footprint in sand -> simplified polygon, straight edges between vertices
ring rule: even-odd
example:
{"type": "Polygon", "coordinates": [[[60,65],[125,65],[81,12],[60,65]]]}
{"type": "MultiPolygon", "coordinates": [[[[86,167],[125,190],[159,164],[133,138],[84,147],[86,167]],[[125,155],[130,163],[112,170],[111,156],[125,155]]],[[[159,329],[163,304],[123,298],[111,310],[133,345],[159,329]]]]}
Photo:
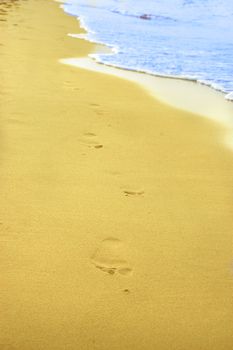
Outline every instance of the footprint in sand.
{"type": "Polygon", "coordinates": [[[120,240],[116,238],[107,238],[101,242],[99,246],[92,256],[91,261],[95,266],[96,268],[101,270],[101,271],[112,275],[116,273],[126,276],[132,275],[132,269],[129,264],[127,260],[128,252],[127,248],[124,243],[120,240]]]}
{"type": "Polygon", "coordinates": [[[103,145],[99,144],[94,146],[97,150],[98,149],[103,148],[103,145]]]}
{"type": "Polygon", "coordinates": [[[130,189],[128,190],[129,189],[125,190],[122,192],[126,195],[124,196],[140,196],[144,194],[144,190],[132,190],[130,189]]]}
{"type": "Polygon", "coordinates": [[[95,103],[90,103],[89,106],[90,104],[91,108],[93,108],[96,114],[99,115],[103,115],[104,113],[104,111],[100,109],[101,106],[99,104],[95,103]]]}
{"type": "Polygon", "coordinates": [[[84,136],[90,137],[94,137],[97,135],[91,132],[86,132],[85,134],[84,132],[84,136]]]}
{"type": "Polygon", "coordinates": [[[86,144],[89,148],[92,147],[97,148],[95,149],[99,149],[103,148],[103,145],[99,143],[99,142],[94,139],[95,136],[96,138],[96,134],[89,132],[85,133],[84,132],[84,137],[81,139],[82,143],[86,144]]]}
{"type": "Polygon", "coordinates": [[[65,89],[66,88],[72,90],[77,90],[77,91],[81,89],[75,86],[73,86],[72,82],[68,81],[64,81],[63,84],[65,89]]]}

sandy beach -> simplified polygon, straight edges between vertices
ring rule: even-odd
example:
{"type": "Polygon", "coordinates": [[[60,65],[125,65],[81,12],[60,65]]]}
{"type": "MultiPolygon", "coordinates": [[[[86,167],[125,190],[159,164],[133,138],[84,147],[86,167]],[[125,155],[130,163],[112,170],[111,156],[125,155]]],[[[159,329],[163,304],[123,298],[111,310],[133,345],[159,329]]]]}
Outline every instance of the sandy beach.
{"type": "MultiPolygon", "coordinates": [[[[206,97],[198,108],[203,116],[195,114],[197,109],[180,109],[175,103],[165,104],[135,82],[112,75],[62,64],[59,60],[74,57],[85,57],[98,49],[93,43],[66,36],[70,33],[84,32],[75,17],[67,16],[56,2],[41,0],[0,2],[0,240],[0,271],[1,281],[0,304],[0,350],[231,350],[233,346],[233,206],[232,195],[233,153],[224,141],[229,132],[227,126],[216,121],[216,115],[221,120],[233,107],[218,94],[205,87],[206,97]]],[[[177,91],[168,83],[160,88],[162,97],[177,91]]],[[[196,93],[190,88],[189,97],[196,93]]]]}

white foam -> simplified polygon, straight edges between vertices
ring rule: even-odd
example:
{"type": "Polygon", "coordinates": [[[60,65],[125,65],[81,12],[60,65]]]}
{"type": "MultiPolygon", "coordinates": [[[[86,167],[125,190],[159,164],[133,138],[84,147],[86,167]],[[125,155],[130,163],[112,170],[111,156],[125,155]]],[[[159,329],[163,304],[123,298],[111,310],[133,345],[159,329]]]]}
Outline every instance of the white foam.
{"type": "Polygon", "coordinates": [[[225,96],[225,98],[226,100],[233,101],[233,92],[230,93],[225,96]]]}

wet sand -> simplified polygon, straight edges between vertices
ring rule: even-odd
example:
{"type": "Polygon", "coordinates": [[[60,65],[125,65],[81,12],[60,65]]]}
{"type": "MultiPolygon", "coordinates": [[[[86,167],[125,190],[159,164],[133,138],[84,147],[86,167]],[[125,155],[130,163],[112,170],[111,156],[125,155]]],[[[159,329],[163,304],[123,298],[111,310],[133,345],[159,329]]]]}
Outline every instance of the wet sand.
{"type": "MultiPolygon", "coordinates": [[[[84,57],[95,49],[93,44],[66,36],[79,31],[77,20],[64,14],[57,3],[41,0],[16,1],[8,8],[4,2],[0,2],[0,65],[1,69],[0,90],[0,265],[1,284],[0,301],[0,349],[35,350],[145,350],[231,350],[233,345],[233,244],[232,194],[233,154],[223,141],[228,131],[226,126],[201,116],[163,104],[134,82],[62,64],[58,60],[73,57],[84,57]]],[[[214,98],[210,105],[202,108],[214,110],[214,98]]]]}

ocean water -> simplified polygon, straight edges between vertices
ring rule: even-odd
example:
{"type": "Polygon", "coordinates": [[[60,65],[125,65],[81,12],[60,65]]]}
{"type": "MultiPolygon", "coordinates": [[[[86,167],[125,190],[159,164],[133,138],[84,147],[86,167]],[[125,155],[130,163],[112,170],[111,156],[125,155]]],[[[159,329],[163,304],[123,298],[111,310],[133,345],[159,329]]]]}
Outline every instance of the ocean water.
{"type": "Polygon", "coordinates": [[[66,12],[77,17],[87,32],[86,39],[96,42],[105,44],[112,48],[112,54],[103,53],[95,55],[95,59],[103,63],[129,69],[147,72],[157,75],[173,76],[197,80],[224,92],[230,99],[233,93],[233,0],[148,0],[144,1],[138,0],[67,0],[63,7],[66,12]]]}

